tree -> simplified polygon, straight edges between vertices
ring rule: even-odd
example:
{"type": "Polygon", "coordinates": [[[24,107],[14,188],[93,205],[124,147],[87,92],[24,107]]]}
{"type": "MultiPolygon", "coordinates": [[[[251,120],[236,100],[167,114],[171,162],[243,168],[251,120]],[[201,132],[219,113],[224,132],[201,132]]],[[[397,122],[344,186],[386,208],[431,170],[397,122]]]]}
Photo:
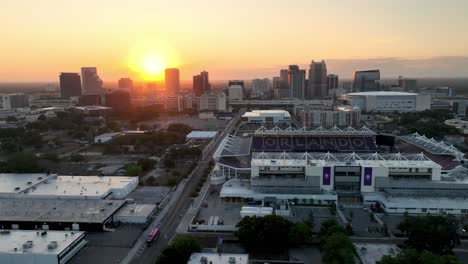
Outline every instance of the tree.
{"type": "Polygon", "coordinates": [[[282,251],[288,248],[289,244],[289,235],[292,223],[283,217],[274,215],[267,215],[269,216],[260,217],[254,216],[252,217],[248,216],[243,218],[236,226],[238,229],[234,234],[249,252],[275,252],[282,251]]]}
{"type": "Polygon", "coordinates": [[[454,256],[446,255],[441,256],[435,255],[430,252],[426,251],[418,251],[413,249],[405,250],[394,257],[390,256],[384,256],[381,260],[376,263],[379,264],[416,264],[420,263],[429,264],[461,264],[454,256]]]}
{"type": "Polygon", "coordinates": [[[299,246],[304,244],[311,239],[312,235],[312,231],[310,227],[306,224],[302,222],[297,222],[292,225],[290,230],[288,239],[290,243],[290,246],[299,246]]]}
{"type": "Polygon", "coordinates": [[[157,162],[155,160],[147,158],[142,158],[144,159],[140,159],[137,163],[137,165],[141,166],[142,170],[144,171],[148,171],[152,169],[153,169],[157,162]]]}
{"type": "Polygon", "coordinates": [[[409,247],[421,251],[426,250],[438,255],[446,254],[450,254],[455,245],[459,242],[459,237],[457,232],[458,226],[458,221],[452,216],[443,216],[439,215],[435,216],[430,215],[426,216],[412,217],[407,217],[397,226],[400,230],[408,235],[408,239],[406,243],[409,247]]]}
{"type": "Polygon", "coordinates": [[[315,224],[313,211],[311,211],[308,216],[308,218],[303,222],[310,228],[308,229],[313,230],[315,224]]]}
{"type": "Polygon", "coordinates": [[[15,122],[19,120],[14,116],[9,116],[6,118],[6,122],[15,122]]]}
{"type": "Polygon", "coordinates": [[[189,134],[192,130],[192,127],[188,125],[180,123],[173,123],[175,124],[170,124],[167,129],[167,131],[176,132],[181,133],[185,135],[189,134]]]}
{"type": "Polygon", "coordinates": [[[46,152],[48,153],[44,153],[44,155],[42,157],[47,160],[54,161],[52,162],[56,162],[60,161],[60,159],[58,155],[56,154],[58,153],[52,152],[46,152]]]}
{"type": "Polygon", "coordinates": [[[164,159],[164,166],[167,168],[174,168],[175,166],[175,162],[173,160],[169,159],[164,159]]]}
{"type": "Polygon", "coordinates": [[[160,256],[156,263],[157,264],[186,264],[188,261],[192,253],[201,251],[201,245],[199,241],[195,238],[191,236],[177,236],[171,244],[162,251],[160,256]]]}
{"type": "Polygon", "coordinates": [[[86,161],[86,157],[80,154],[72,154],[69,158],[70,161],[73,162],[84,162],[86,161]]]}
{"type": "Polygon", "coordinates": [[[141,166],[134,164],[130,166],[126,171],[126,175],[131,176],[137,176],[143,171],[141,166]]]}
{"type": "Polygon", "coordinates": [[[42,114],[40,115],[39,115],[37,120],[40,121],[44,121],[48,118],[43,114],[42,114]]]}
{"type": "Polygon", "coordinates": [[[325,263],[342,264],[354,264],[354,248],[352,242],[346,234],[340,232],[336,232],[327,237],[321,251],[322,253],[322,258],[325,263]]]}
{"type": "Polygon", "coordinates": [[[0,162],[0,173],[35,173],[42,172],[45,170],[39,166],[37,157],[31,154],[17,154],[8,158],[6,162],[0,162]]]}

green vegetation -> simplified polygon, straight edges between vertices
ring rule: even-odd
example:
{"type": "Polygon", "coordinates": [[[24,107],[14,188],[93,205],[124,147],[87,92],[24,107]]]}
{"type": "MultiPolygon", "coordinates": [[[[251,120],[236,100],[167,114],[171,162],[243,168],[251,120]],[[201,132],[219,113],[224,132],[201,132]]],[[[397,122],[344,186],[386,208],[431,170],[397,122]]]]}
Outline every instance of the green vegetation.
{"type": "Polygon", "coordinates": [[[400,231],[408,236],[406,243],[408,247],[421,251],[425,250],[438,255],[451,254],[453,249],[459,242],[459,237],[457,233],[458,221],[452,216],[444,216],[440,215],[434,216],[429,215],[425,216],[412,217],[406,216],[404,220],[397,226],[400,231]]]}
{"type": "Polygon", "coordinates": [[[441,256],[435,255],[430,252],[426,251],[418,251],[413,249],[405,250],[396,256],[394,257],[384,256],[381,261],[377,262],[377,264],[416,264],[420,263],[429,264],[462,264],[462,262],[457,261],[456,257],[452,256],[441,256]]]}
{"type": "Polygon", "coordinates": [[[340,264],[354,264],[354,247],[351,241],[345,228],[344,228],[337,223],[335,219],[331,219],[322,223],[321,228],[319,233],[320,245],[320,249],[322,254],[322,258],[325,263],[340,264]]]}
{"type": "Polygon", "coordinates": [[[307,242],[312,238],[312,230],[307,224],[300,222],[294,223],[280,216],[273,215],[269,215],[264,217],[249,216],[245,217],[237,224],[238,230],[234,233],[239,240],[249,252],[262,252],[267,253],[280,252],[285,250],[292,246],[297,246],[302,245],[307,242]]]}
{"type": "Polygon", "coordinates": [[[158,162],[152,159],[146,158],[142,158],[144,159],[140,159],[137,163],[137,165],[141,167],[143,171],[148,171],[154,168],[157,163],[158,162]]]}
{"type": "Polygon", "coordinates": [[[142,172],[143,170],[141,166],[134,164],[128,167],[126,171],[126,175],[131,176],[139,176],[142,172]]]}
{"type": "Polygon", "coordinates": [[[160,256],[156,262],[156,264],[186,264],[188,261],[192,253],[201,251],[201,245],[199,241],[195,238],[191,236],[179,236],[174,239],[174,241],[162,251],[160,256]]]}
{"type": "Polygon", "coordinates": [[[44,172],[44,170],[39,164],[38,159],[36,156],[29,154],[16,154],[6,159],[8,160],[4,162],[0,162],[0,173],[33,173],[44,172]]]}
{"type": "Polygon", "coordinates": [[[427,110],[422,112],[406,113],[398,114],[395,120],[396,124],[397,125],[407,130],[403,132],[408,134],[417,132],[422,135],[423,134],[430,138],[433,137],[437,138],[441,138],[446,135],[457,134],[461,133],[455,128],[444,123],[445,120],[453,118],[453,114],[451,112],[442,110],[427,110]]]}
{"type": "Polygon", "coordinates": [[[170,124],[167,129],[168,132],[175,132],[182,133],[186,135],[190,133],[192,131],[192,127],[188,125],[179,123],[173,123],[175,124],[170,124]]]}
{"type": "Polygon", "coordinates": [[[11,153],[22,152],[24,147],[33,147],[38,148],[42,147],[43,143],[42,137],[38,131],[28,130],[24,128],[7,128],[5,129],[0,129],[0,136],[1,150],[6,153],[10,154],[11,153]]]}
{"type": "Polygon", "coordinates": [[[80,154],[73,154],[69,156],[68,160],[72,162],[86,162],[86,157],[80,154]]]}
{"type": "Polygon", "coordinates": [[[55,162],[59,162],[60,160],[59,155],[58,157],[57,153],[53,152],[46,152],[48,153],[44,153],[42,157],[43,159],[48,160],[55,162]]]}

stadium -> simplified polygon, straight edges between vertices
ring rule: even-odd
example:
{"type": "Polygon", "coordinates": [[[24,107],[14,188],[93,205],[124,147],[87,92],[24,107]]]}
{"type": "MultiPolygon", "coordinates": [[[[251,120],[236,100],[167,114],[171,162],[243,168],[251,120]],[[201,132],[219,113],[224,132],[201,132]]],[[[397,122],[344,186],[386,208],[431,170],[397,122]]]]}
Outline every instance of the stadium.
{"type": "Polygon", "coordinates": [[[224,138],[214,155],[216,165],[211,177],[212,183],[221,185],[220,198],[229,201],[245,200],[250,201],[287,201],[300,200],[304,203],[317,203],[326,204],[340,202],[363,202],[367,204],[379,203],[387,213],[440,213],[463,214],[468,213],[468,170],[463,166],[464,154],[451,145],[417,134],[403,136],[379,135],[366,127],[357,129],[350,127],[343,129],[336,127],[328,129],[320,127],[314,129],[289,127],[285,128],[276,127],[268,128],[262,126],[250,135],[241,137],[230,135],[224,138]]]}

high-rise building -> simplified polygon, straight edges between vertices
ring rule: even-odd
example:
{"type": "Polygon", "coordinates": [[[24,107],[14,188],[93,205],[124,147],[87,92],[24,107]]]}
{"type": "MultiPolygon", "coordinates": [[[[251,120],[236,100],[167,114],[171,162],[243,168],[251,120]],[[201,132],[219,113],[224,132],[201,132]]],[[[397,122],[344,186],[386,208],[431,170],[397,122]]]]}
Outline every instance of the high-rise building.
{"type": "Polygon", "coordinates": [[[418,90],[417,84],[417,80],[415,79],[404,78],[401,76],[399,76],[398,81],[398,86],[402,88],[406,91],[411,92],[417,92],[418,90]]]}
{"type": "Polygon", "coordinates": [[[81,83],[81,79],[79,74],[77,73],[61,73],[59,77],[60,81],[60,87],[61,97],[66,99],[70,99],[70,97],[77,97],[81,95],[82,94],[81,83]]]}
{"type": "Polygon", "coordinates": [[[211,93],[205,93],[201,95],[198,99],[198,110],[201,111],[226,111],[227,107],[226,106],[226,96],[223,92],[217,93],[213,93],[209,92],[211,93]]]}
{"type": "Polygon", "coordinates": [[[118,88],[121,89],[127,89],[131,91],[133,88],[133,80],[130,78],[120,78],[118,82],[118,88]]]}
{"type": "Polygon", "coordinates": [[[165,69],[165,77],[166,93],[173,94],[179,94],[180,90],[180,74],[179,69],[175,68],[167,68],[169,69],[165,69]]]}
{"type": "Polygon", "coordinates": [[[286,81],[287,83],[289,79],[288,75],[289,77],[289,73],[288,69],[281,69],[280,72],[280,80],[282,81],[286,81]]]}
{"type": "Polygon", "coordinates": [[[128,110],[131,106],[131,97],[129,92],[125,90],[116,90],[105,94],[105,102],[106,106],[114,108],[113,109],[113,110],[120,111],[128,111],[128,110]]]}
{"type": "Polygon", "coordinates": [[[270,95],[270,80],[267,78],[263,78],[265,79],[256,79],[252,80],[252,86],[251,97],[264,97],[270,95]]]}
{"type": "Polygon", "coordinates": [[[303,99],[304,99],[305,93],[305,79],[306,71],[304,70],[300,70],[298,66],[296,65],[290,65],[289,68],[288,77],[289,83],[290,97],[294,98],[303,99]]]}
{"type": "Polygon", "coordinates": [[[243,100],[243,87],[240,85],[233,84],[235,85],[230,85],[228,89],[229,95],[228,97],[229,101],[238,101],[243,100]]]}
{"type": "Polygon", "coordinates": [[[209,76],[208,72],[204,71],[197,75],[193,76],[193,91],[196,96],[200,96],[204,93],[212,91],[211,90],[211,89],[209,81],[209,76]]]}
{"type": "Polygon", "coordinates": [[[338,87],[338,81],[339,83],[338,75],[333,74],[329,74],[327,77],[327,91],[329,94],[329,91],[333,89],[337,89],[338,87]]]}
{"type": "Polygon", "coordinates": [[[356,71],[354,75],[353,88],[353,92],[357,92],[376,91],[380,90],[380,71],[378,70],[368,70],[364,71],[356,71]]]}
{"type": "Polygon", "coordinates": [[[15,93],[13,94],[4,94],[0,95],[0,109],[29,109],[30,105],[30,97],[28,94],[20,93],[15,93]]]}
{"type": "Polygon", "coordinates": [[[244,90],[245,88],[244,81],[242,80],[229,80],[228,82],[228,86],[237,85],[243,86],[242,87],[244,90]]]}
{"type": "Polygon", "coordinates": [[[312,61],[310,65],[309,72],[308,86],[305,92],[305,99],[318,98],[322,98],[328,96],[327,85],[327,70],[326,65],[324,59],[320,62],[312,61]]]}
{"type": "Polygon", "coordinates": [[[88,95],[102,95],[104,94],[103,83],[98,74],[97,75],[97,71],[96,67],[82,67],[81,69],[81,73],[83,90],[83,94],[88,95]]]}

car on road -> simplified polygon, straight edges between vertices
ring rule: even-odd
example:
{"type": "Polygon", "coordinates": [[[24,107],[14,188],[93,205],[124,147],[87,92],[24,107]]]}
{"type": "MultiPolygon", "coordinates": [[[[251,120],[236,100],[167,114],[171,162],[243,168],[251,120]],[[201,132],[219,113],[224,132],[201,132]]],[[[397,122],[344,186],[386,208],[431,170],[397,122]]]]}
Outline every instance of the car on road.
{"type": "Polygon", "coordinates": [[[368,211],[368,208],[367,207],[363,207],[362,210],[364,211],[368,211]]]}
{"type": "Polygon", "coordinates": [[[342,210],[344,210],[344,206],[343,205],[339,205],[339,209],[342,210]]]}

